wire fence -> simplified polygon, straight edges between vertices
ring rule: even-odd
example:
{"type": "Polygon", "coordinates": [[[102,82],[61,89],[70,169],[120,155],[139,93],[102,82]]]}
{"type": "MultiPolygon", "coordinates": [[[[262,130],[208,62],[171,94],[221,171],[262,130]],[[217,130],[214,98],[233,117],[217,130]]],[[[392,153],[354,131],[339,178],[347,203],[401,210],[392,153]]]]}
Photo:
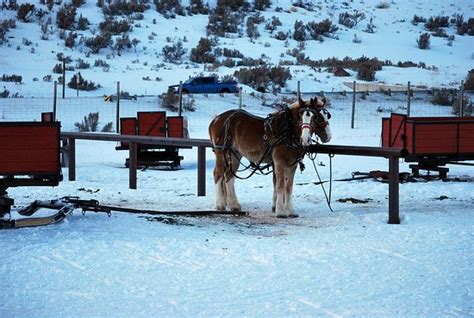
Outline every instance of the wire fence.
{"type": "MultiPolygon", "coordinates": [[[[78,97],[56,98],[52,97],[28,98],[0,98],[0,121],[41,121],[41,113],[56,111],[56,120],[61,121],[62,131],[77,131],[76,123],[80,123],[91,113],[99,113],[99,129],[108,123],[112,122],[112,131],[117,130],[117,117],[137,117],[137,112],[146,111],[166,111],[169,116],[175,116],[179,113],[164,107],[163,97],[156,96],[140,96],[127,99],[121,98],[118,104],[115,96],[78,97]]],[[[332,114],[331,125],[338,128],[372,128],[379,131],[382,117],[386,117],[393,113],[407,114],[409,110],[410,116],[455,116],[452,106],[442,106],[432,104],[433,95],[431,91],[416,91],[408,98],[407,92],[396,92],[388,94],[383,92],[365,92],[347,93],[343,92],[335,93],[300,93],[303,99],[324,95],[329,101],[329,109],[332,114]]],[[[207,128],[213,117],[227,110],[239,108],[247,110],[256,115],[264,117],[278,109],[279,105],[288,104],[297,100],[297,95],[260,93],[240,94],[199,94],[183,96],[183,115],[187,117],[190,135],[197,138],[207,136],[207,128]]],[[[469,115],[473,104],[465,106],[466,111],[464,115],[469,115]]],[[[474,92],[463,92],[468,97],[472,99],[474,92]]]]}

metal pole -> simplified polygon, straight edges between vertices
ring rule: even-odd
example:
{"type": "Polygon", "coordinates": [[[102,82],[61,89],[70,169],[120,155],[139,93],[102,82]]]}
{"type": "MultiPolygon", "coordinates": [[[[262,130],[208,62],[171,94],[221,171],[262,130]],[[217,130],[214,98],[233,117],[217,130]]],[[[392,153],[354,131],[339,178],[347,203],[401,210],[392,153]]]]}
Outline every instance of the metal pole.
{"type": "Polygon", "coordinates": [[[410,117],[411,111],[411,84],[409,80],[408,82],[408,88],[407,95],[408,93],[407,106],[407,116],[410,117]]]}
{"type": "Polygon", "coordinates": [[[301,81],[297,81],[297,97],[298,101],[299,101],[301,97],[300,82],[301,81]]]}
{"type": "Polygon", "coordinates": [[[461,93],[460,108],[459,112],[461,118],[462,117],[464,116],[464,104],[463,106],[464,98],[464,81],[461,81],[461,93]]]}
{"type": "Polygon", "coordinates": [[[129,188],[132,189],[137,189],[137,144],[133,142],[130,142],[129,145],[129,188]]]}
{"type": "Polygon", "coordinates": [[[242,109],[243,108],[242,87],[239,87],[239,109],[242,109]]]}
{"type": "Polygon", "coordinates": [[[180,81],[179,86],[179,108],[178,113],[179,111],[178,115],[181,116],[182,116],[182,81],[180,81]]]}
{"type": "Polygon", "coordinates": [[[56,121],[56,117],[57,103],[57,81],[54,81],[53,99],[53,121],[56,121]]]}
{"type": "Polygon", "coordinates": [[[353,91],[352,106],[351,123],[351,129],[354,129],[355,113],[356,94],[356,81],[353,81],[353,91]]]}
{"type": "Polygon", "coordinates": [[[395,156],[390,156],[389,159],[389,215],[388,224],[400,224],[399,211],[399,158],[395,156]]]}
{"type": "Polygon", "coordinates": [[[62,90],[62,99],[65,99],[65,88],[66,76],[65,78],[66,70],[66,65],[64,57],[63,56],[63,60],[62,63],[63,61],[62,76],[63,81],[62,90]]]}
{"type": "Polygon", "coordinates": [[[69,168],[68,173],[69,181],[75,181],[76,179],[76,165],[75,146],[75,139],[73,138],[68,138],[68,166],[69,168]]]}
{"type": "Polygon", "coordinates": [[[198,146],[198,175],[197,177],[198,181],[197,187],[198,185],[198,191],[197,195],[200,196],[205,196],[206,194],[206,147],[202,146],[198,146]]]}
{"type": "Polygon", "coordinates": [[[117,84],[117,88],[116,99],[117,99],[116,104],[116,132],[119,133],[120,131],[120,83],[118,80],[117,84]]]}

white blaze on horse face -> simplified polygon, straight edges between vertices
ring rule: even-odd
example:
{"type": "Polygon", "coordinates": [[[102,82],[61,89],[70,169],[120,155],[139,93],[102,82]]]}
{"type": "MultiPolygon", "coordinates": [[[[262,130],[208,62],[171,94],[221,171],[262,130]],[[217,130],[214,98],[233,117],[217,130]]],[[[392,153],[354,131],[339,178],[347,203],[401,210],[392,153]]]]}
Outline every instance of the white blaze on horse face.
{"type": "Polygon", "coordinates": [[[301,144],[304,146],[309,146],[311,142],[312,133],[311,122],[313,115],[313,113],[309,111],[304,111],[302,115],[301,132],[301,144]]]}
{"type": "Polygon", "coordinates": [[[329,123],[328,113],[323,111],[322,113],[321,111],[322,117],[323,115],[324,120],[327,124],[325,128],[326,137],[325,143],[330,141],[332,137],[332,136],[329,123]]]}

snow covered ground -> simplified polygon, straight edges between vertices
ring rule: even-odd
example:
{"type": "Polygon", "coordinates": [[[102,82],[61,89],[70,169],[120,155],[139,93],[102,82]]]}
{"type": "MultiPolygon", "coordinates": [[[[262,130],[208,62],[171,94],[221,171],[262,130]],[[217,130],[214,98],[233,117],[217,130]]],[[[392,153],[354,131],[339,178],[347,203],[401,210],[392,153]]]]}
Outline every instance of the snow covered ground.
{"type": "MultiPolygon", "coordinates": [[[[271,176],[254,176],[249,181],[236,181],[236,189],[244,210],[251,212],[248,217],[157,218],[115,213],[111,215],[76,212],[60,225],[0,232],[0,291],[0,316],[5,317],[97,316],[354,316],[473,316],[474,221],[471,214],[474,203],[474,186],[471,167],[450,166],[450,176],[464,178],[472,182],[445,182],[437,181],[400,184],[401,225],[387,225],[388,184],[372,181],[334,182],[332,197],[333,214],[327,208],[321,188],[310,183],[317,180],[310,160],[306,159],[306,170],[295,177],[294,205],[300,217],[296,219],[276,219],[271,212],[271,176]],[[337,200],[346,198],[367,199],[367,204],[342,203],[337,200]]],[[[114,151],[115,144],[105,142],[77,141],[77,182],[64,181],[56,188],[13,188],[8,191],[18,205],[24,205],[36,199],[56,198],[68,195],[97,199],[104,204],[163,210],[211,210],[214,193],[212,175],[214,160],[211,150],[207,154],[207,197],[196,197],[196,150],[184,150],[183,170],[173,172],[150,169],[138,172],[138,190],[128,190],[128,170],[123,167],[126,153],[114,151]]],[[[349,177],[352,171],[387,170],[387,159],[337,156],[333,159],[334,179],[349,177]]],[[[379,145],[379,133],[370,128],[351,129],[334,127],[335,144],[379,145]]],[[[329,177],[329,158],[320,154],[316,161],[323,180],[329,177]]],[[[407,164],[401,162],[401,171],[408,171],[407,164]]]]}

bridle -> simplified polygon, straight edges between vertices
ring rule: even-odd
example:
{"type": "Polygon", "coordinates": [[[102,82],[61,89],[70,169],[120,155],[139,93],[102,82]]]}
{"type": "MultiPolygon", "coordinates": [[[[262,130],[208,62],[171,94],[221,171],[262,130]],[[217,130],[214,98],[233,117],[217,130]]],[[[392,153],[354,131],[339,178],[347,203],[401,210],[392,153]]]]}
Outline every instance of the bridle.
{"type": "MultiPolygon", "coordinates": [[[[316,132],[317,128],[325,129],[329,124],[327,120],[326,121],[322,115],[323,120],[316,121],[315,125],[312,124],[312,119],[310,123],[303,123],[303,121],[300,125],[300,130],[303,131],[303,129],[309,129],[310,133],[312,133],[316,132]]],[[[323,108],[317,108],[317,109],[305,107],[300,109],[300,113],[311,112],[317,119],[321,118],[317,115],[321,115],[321,111],[322,112],[327,115],[327,118],[330,119],[331,115],[327,109],[323,108]]]]}

